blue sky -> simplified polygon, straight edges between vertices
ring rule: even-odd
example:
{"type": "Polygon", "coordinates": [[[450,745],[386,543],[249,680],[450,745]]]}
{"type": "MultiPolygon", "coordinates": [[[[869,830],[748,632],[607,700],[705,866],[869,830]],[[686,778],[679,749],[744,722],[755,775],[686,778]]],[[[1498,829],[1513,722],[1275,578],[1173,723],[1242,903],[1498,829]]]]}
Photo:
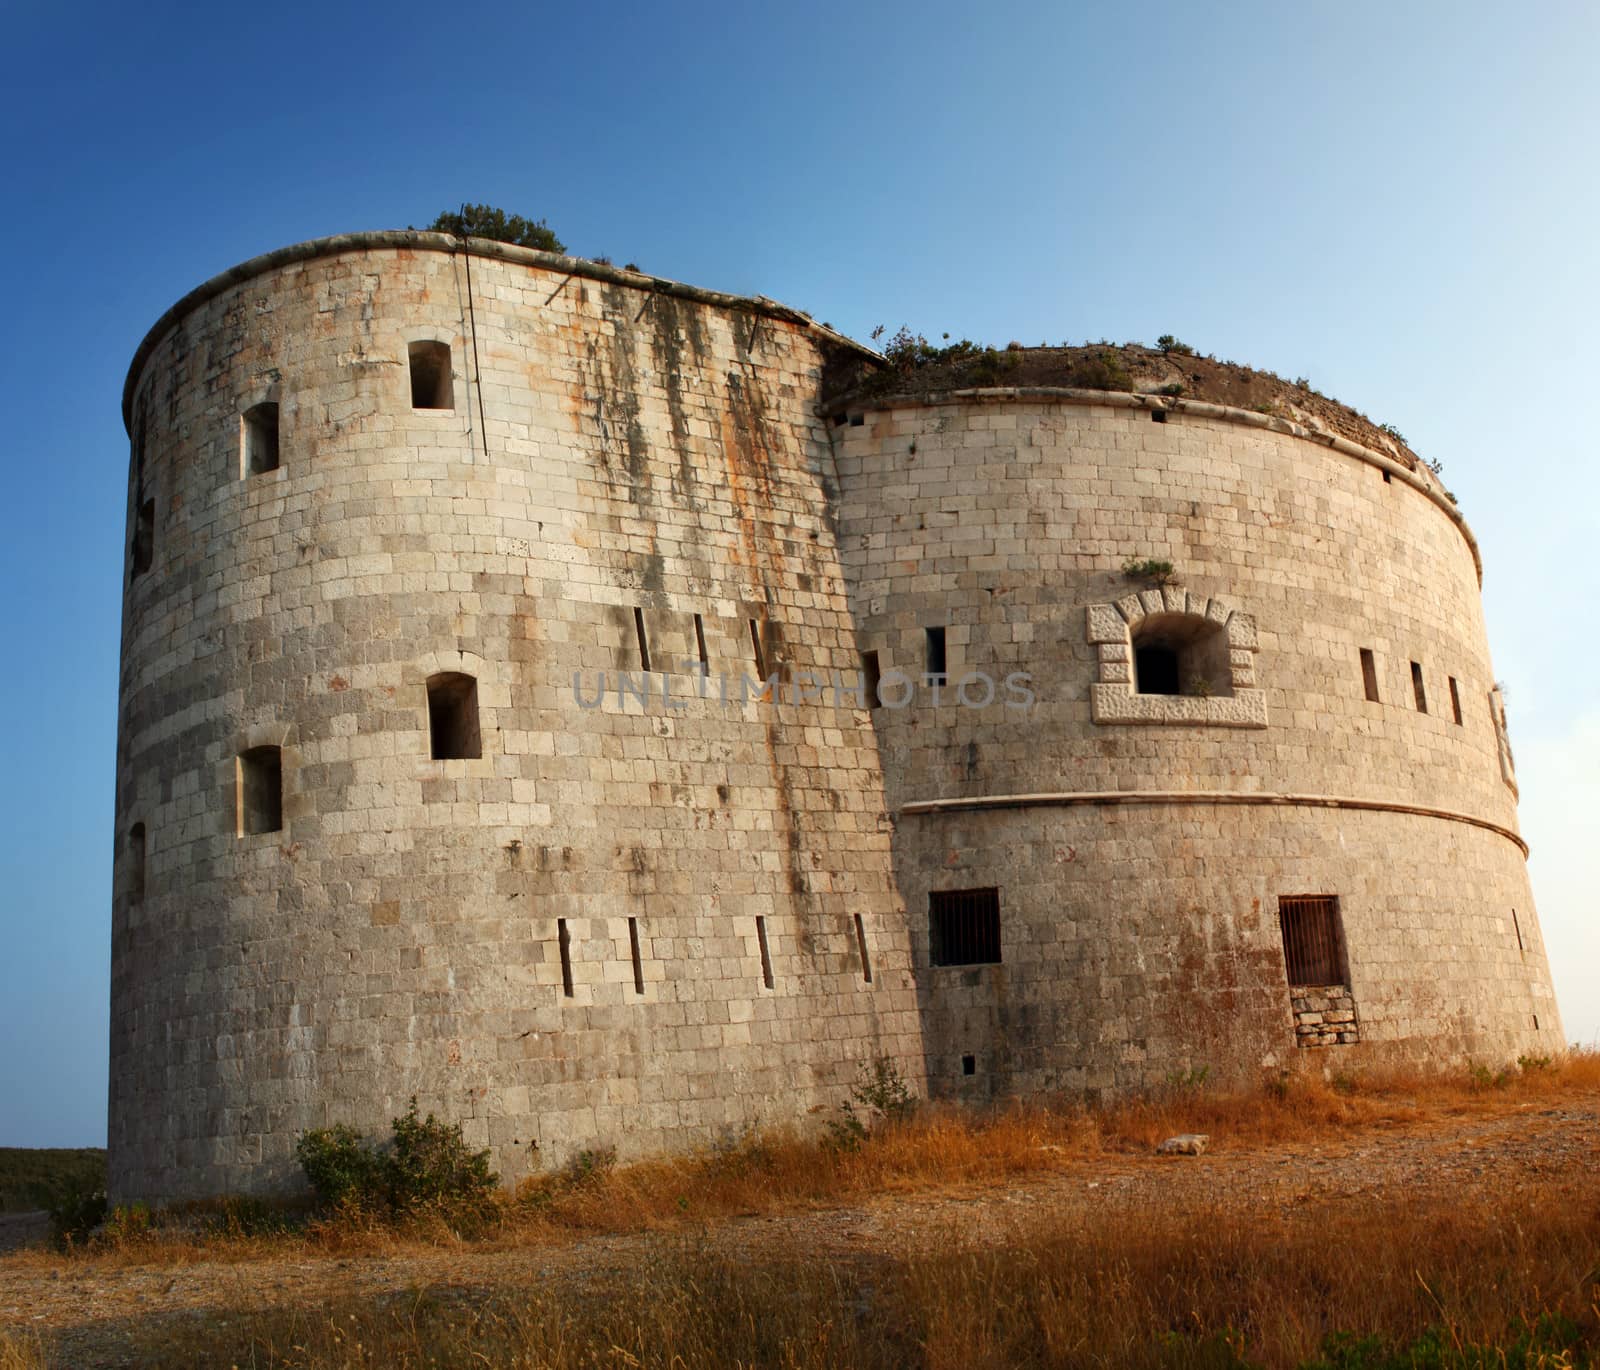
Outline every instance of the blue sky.
{"type": "Polygon", "coordinates": [[[1377,4],[945,5],[592,5],[582,9],[383,7],[6,6],[0,93],[9,139],[0,245],[8,271],[6,473],[16,518],[0,550],[6,584],[0,809],[0,1145],[99,1145],[104,1137],[112,791],[126,457],[118,397],[132,349],[165,308],[204,278],[264,250],[333,232],[420,224],[468,199],[547,219],[572,249],[714,288],[779,297],[863,339],[879,323],[996,342],[1177,335],[1207,352],[1301,377],[1402,431],[1425,457],[1440,458],[1484,549],[1486,608],[1498,674],[1507,684],[1537,899],[1570,1037],[1600,1035],[1600,933],[1592,916],[1600,874],[1600,636],[1580,624],[1591,595],[1579,550],[1600,544],[1588,393],[1600,366],[1597,266],[1600,11],[1591,5],[1377,4]]]}

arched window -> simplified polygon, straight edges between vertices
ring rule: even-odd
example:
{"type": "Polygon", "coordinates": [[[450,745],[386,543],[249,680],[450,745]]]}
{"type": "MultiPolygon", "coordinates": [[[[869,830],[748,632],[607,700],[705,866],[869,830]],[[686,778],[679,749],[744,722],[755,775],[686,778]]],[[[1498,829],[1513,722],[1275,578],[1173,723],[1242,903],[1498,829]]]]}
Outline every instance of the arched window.
{"type": "Polygon", "coordinates": [[[1164,612],[1143,617],[1131,630],[1135,692],[1147,695],[1186,695],[1196,697],[1232,697],[1233,691],[1228,635],[1222,622],[1192,614],[1164,612]]]}
{"type": "Polygon", "coordinates": [[[137,510],[131,555],[131,572],[134,577],[150,572],[153,564],[153,548],[155,532],[155,500],[149,497],[140,503],[137,510]]]}
{"type": "Polygon", "coordinates": [[[275,832],[282,830],[282,776],[281,749],[276,746],[258,746],[239,753],[236,763],[237,836],[275,832]]]}
{"type": "Polygon", "coordinates": [[[428,677],[427,686],[431,755],[435,759],[464,759],[477,758],[482,755],[478,705],[477,680],[463,673],[445,672],[428,677]]]}
{"type": "Polygon", "coordinates": [[[127,882],[129,901],[135,904],[142,902],[145,896],[146,878],[146,827],[140,822],[132,825],[127,834],[126,855],[128,875],[127,882]]]}
{"type": "Polygon", "coordinates": [[[1198,595],[1179,587],[1167,586],[1108,603],[1087,605],[1087,638],[1098,659],[1098,679],[1089,686],[1091,720],[1100,725],[1193,725],[1248,728],[1267,727],[1266,697],[1256,680],[1255,653],[1259,644],[1255,620],[1218,599],[1198,595]]]}
{"type": "Polygon", "coordinates": [[[434,341],[413,341],[408,348],[412,405],[414,409],[453,410],[454,402],[451,350],[448,343],[434,341]]]}

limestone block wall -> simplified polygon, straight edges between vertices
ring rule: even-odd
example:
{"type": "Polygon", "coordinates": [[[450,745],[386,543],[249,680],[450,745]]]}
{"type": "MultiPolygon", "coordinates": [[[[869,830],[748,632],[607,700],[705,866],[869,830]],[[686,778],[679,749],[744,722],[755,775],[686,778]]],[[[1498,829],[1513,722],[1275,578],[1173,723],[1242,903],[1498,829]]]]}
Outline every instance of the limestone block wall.
{"type": "Polygon", "coordinates": [[[136,355],[124,399],[131,445],[117,777],[110,1126],[112,1195],[154,1201],[296,1188],[295,1137],[333,1122],[381,1133],[409,1101],[458,1121],[508,1179],[603,1145],[634,1156],[833,1111],[866,1061],[890,1057],[913,1086],[976,1099],[1043,1089],[1114,1090],[1201,1070],[1220,1077],[1401,1059],[1434,1064],[1558,1051],[1562,1036],[1518,835],[1514,763],[1483,629],[1471,535],[1425,471],[1255,415],[1167,398],[1036,389],[822,402],[862,350],[792,311],[526,249],[407,232],[328,239],[267,255],[202,285],[160,320],[136,355]],[[1129,560],[1170,560],[1174,584],[1128,579],[1129,560]],[[887,703],[854,696],[874,676],[887,703]]]}
{"type": "Polygon", "coordinates": [[[1558,1050],[1563,1040],[1530,895],[1480,606],[1475,548],[1427,474],[1244,414],[1148,397],[998,391],[947,397],[859,400],[832,416],[841,494],[840,536],[861,645],[883,673],[922,677],[936,632],[949,680],[937,699],[925,684],[909,707],[874,710],[895,825],[895,871],[910,921],[931,1078],[943,1088],[978,1097],[1015,1089],[1125,1087],[1201,1067],[1231,1075],[1300,1065],[1278,908],[1280,896],[1336,899],[1361,1039],[1317,1054],[1319,1063],[1400,1057],[1436,1061],[1558,1050]],[[1002,943],[1000,964],[932,965],[930,893],[997,889],[1002,943]],[[1203,689],[1157,696],[1140,691],[1131,666],[1150,625],[1182,651],[1203,640],[1211,656],[1203,689]],[[1162,588],[1123,575],[1129,560],[1170,560],[1179,584],[1162,588]],[[983,706],[975,677],[1030,682],[983,706]]]}
{"type": "Polygon", "coordinates": [[[289,249],[210,282],[157,325],[129,376],[130,536],[119,718],[110,1121],[112,1194],[156,1200],[293,1187],[297,1133],[337,1121],[380,1133],[409,1100],[457,1120],[509,1180],[586,1147],[616,1145],[626,1155],[705,1142],[732,1128],[796,1120],[838,1104],[863,1060],[886,1054],[921,1081],[920,1035],[903,912],[893,886],[881,769],[869,714],[831,696],[800,706],[718,699],[716,677],[754,675],[757,646],[774,672],[854,668],[855,641],[829,509],[830,448],[813,403],[827,350],[845,345],[791,312],[487,243],[471,257],[437,235],[367,235],[289,249]],[[450,672],[473,680],[481,755],[434,760],[427,682],[450,672]],[[261,758],[281,767],[281,829],[260,827],[261,758]],[[413,394],[412,346],[444,345],[445,369],[413,394]],[[276,403],[276,465],[259,415],[276,403]]]}

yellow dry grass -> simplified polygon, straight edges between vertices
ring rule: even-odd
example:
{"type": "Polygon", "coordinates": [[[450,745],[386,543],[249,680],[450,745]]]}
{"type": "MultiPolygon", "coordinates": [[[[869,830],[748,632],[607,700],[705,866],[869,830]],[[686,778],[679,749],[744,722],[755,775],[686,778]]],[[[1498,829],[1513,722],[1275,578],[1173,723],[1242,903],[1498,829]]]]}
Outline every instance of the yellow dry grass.
{"type": "Polygon", "coordinates": [[[1093,1210],[1028,1229],[998,1248],[967,1247],[954,1229],[943,1248],[903,1260],[819,1261],[778,1253],[756,1260],[734,1258],[701,1238],[654,1238],[640,1262],[604,1279],[482,1291],[412,1290],[390,1299],[315,1305],[163,1330],[156,1352],[161,1365],[420,1370],[424,1367],[668,1367],[755,1366],[961,1369],[994,1366],[1301,1366],[1335,1333],[1377,1339],[1374,1351],[1339,1366],[1569,1366],[1591,1364],[1600,1344],[1600,1177],[1586,1172],[1561,1182],[1545,1181],[1505,1198],[1486,1191],[1320,1209],[1288,1216],[1229,1209],[1187,1214],[1093,1210]],[[1420,1345],[1428,1354],[1401,1360],[1378,1359],[1420,1345]],[[1532,1354],[1517,1354],[1530,1329],[1537,1329],[1532,1354]]]}
{"type": "Polygon", "coordinates": [[[9,1333],[0,1328],[0,1370],[45,1370],[47,1363],[42,1345],[36,1337],[9,1333]]]}
{"type": "Polygon", "coordinates": [[[4,1266],[162,1264],[400,1253],[469,1241],[481,1250],[564,1241],[578,1234],[689,1230],[737,1216],[789,1212],[956,1185],[990,1184],[1123,1154],[1144,1156],[1163,1138],[1185,1130],[1210,1133],[1213,1151],[1320,1141],[1372,1128],[1425,1128],[1446,1118],[1510,1112],[1600,1089],[1600,1052],[1590,1050],[1503,1073],[1432,1076],[1398,1071],[1330,1082],[1308,1074],[1231,1092],[1184,1084],[1100,1105],[1065,1100],[1021,1102],[980,1112],[924,1105],[910,1123],[878,1128],[855,1149],[842,1149],[823,1138],[783,1131],[747,1135],[727,1145],[695,1154],[595,1170],[586,1176],[547,1175],[501,1195],[488,1210],[471,1216],[423,1213],[399,1222],[349,1214],[274,1231],[198,1230],[192,1217],[125,1240],[103,1238],[72,1254],[35,1250],[0,1258],[4,1266]]]}

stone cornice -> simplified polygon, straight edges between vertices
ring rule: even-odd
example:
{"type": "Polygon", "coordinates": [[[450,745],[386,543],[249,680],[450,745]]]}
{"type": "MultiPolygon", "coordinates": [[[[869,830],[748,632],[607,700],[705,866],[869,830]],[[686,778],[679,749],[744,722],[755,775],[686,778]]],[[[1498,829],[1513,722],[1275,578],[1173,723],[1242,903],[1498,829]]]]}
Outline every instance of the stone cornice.
{"type": "Polygon", "coordinates": [[[1515,831],[1493,821],[1455,811],[1401,802],[1341,796],[1241,791],[1107,791],[1048,792],[962,797],[906,802],[898,808],[899,815],[916,816],[953,812],[1036,807],[1105,806],[1142,804],[1159,805],[1246,805],[1338,809],[1408,814],[1467,824],[1490,831],[1511,841],[1527,857],[1528,845],[1515,831]]]}

